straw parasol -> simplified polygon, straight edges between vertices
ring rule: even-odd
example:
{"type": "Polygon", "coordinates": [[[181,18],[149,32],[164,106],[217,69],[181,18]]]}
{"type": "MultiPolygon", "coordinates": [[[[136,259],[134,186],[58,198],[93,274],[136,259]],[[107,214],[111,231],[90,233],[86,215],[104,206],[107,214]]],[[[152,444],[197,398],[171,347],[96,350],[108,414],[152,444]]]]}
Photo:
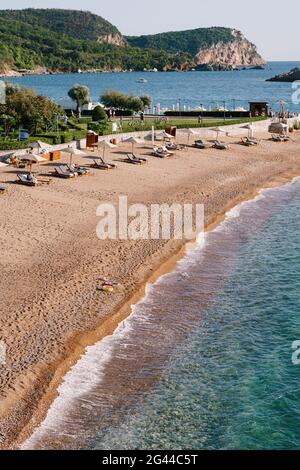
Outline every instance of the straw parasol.
{"type": "Polygon", "coordinates": [[[67,147],[69,148],[62,149],[61,152],[66,153],[70,155],[70,163],[71,165],[72,161],[73,156],[85,156],[86,154],[80,150],[73,147],[67,147]]]}
{"type": "Polygon", "coordinates": [[[144,142],[144,140],[140,138],[132,136],[123,140],[122,141],[122,142],[127,143],[131,143],[132,145],[132,154],[134,150],[134,145],[143,144],[144,142]]]}
{"type": "Polygon", "coordinates": [[[37,149],[39,154],[42,150],[46,151],[49,150],[51,147],[52,146],[48,144],[41,141],[38,141],[30,143],[29,148],[32,149],[37,149]]]}
{"type": "Polygon", "coordinates": [[[117,145],[113,144],[112,143],[105,140],[100,140],[97,145],[98,147],[103,149],[103,159],[105,155],[105,150],[108,149],[112,149],[117,147],[117,145]]]}
{"type": "Polygon", "coordinates": [[[26,162],[29,166],[31,172],[32,164],[38,164],[42,162],[46,161],[46,159],[39,155],[30,153],[29,153],[22,155],[18,155],[17,158],[21,161],[26,162]]]}
{"type": "Polygon", "coordinates": [[[170,134],[165,131],[163,131],[161,135],[164,140],[169,140],[174,138],[174,136],[170,134]]]}
{"type": "Polygon", "coordinates": [[[216,140],[218,140],[220,132],[221,133],[225,133],[225,131],[220,127],[216,127],[209,130],[211,130],[211,131],[216,133],[216,140]]]}
{"type": "Polygon", "coordinates": [[[241,129],[247,129],[248,131],[248,138],[253,138],[254,134],[254,131],[255,129],[252,123],[249,123],[243,126],[241,126],[241,129]]]}
{"type": "Polygon", "coordinates": [[[188,135],[188,145],[189,143],[190,137],[193,136],[199,135],[199,131],[189,128],[185,129],[182,129],[181,132],[188,135]]]}

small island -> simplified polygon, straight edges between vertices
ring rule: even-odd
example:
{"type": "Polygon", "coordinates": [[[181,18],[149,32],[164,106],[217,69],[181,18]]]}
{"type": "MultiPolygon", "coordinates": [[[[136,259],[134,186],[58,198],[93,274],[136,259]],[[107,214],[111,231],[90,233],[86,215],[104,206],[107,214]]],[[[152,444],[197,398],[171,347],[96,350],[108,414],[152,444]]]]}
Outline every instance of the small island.
{"type": "Polygon", "coordinates": [[[295,67],[297,68],[294,68],[289,72],[281,74],[266,80],[266,81],[271,82],[293,82],[299,80],[300,80],[300,69],[299,67],[295,67]]]}

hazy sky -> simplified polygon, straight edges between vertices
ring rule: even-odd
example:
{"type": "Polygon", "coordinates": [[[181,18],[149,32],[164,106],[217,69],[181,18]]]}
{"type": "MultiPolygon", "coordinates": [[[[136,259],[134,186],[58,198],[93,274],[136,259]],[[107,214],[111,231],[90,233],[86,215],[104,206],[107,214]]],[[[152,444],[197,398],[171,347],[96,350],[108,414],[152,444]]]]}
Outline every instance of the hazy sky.
{"type": "Polygon", "coordinates": [[[102,16],[117,26],[122,33],[130,35],[148,34],[173,30],[191,29],[199,27],[218,26],[234,27],[241,30],[247,38],[256,44],[260,53],[268,60],[291,60],[300,61],[300,38],[298,33],[300,18],[300,0],[290,0],[283,4],[277,0],[213,0],[209,1],[193,0],[112,0],[108,1],[90,0],[12,0],[5,2],[0,0],[1,8],[25,8],[29,7],[52,8],[68,8],[89,10],[102,16]]]}

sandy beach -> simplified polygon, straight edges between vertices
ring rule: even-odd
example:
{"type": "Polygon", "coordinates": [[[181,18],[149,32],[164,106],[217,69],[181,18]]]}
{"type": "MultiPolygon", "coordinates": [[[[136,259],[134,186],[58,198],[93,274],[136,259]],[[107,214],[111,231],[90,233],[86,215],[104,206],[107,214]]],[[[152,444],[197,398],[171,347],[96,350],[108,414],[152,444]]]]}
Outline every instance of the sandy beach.
{"type": "MultiPolygon", "coordinates": [[[[187,149],[168,159],[151,158],[150,146],[140,146],[137,153],[150,158],[146,165],[131,165],[121,161],[123,152],[132,148],[123,144],[107,155],[107,159],[118,163],[118,169],[112,171],[90,170],[90,175],[77,178],[73,181],[52,178],[51,184],[34,189],[15,184],[18,170],[8,167],[0,168],[0,182],[7,185],[8,190],[0,198],[1,287],[0,308],[0,339],[7,344],[7,363],[1,366],[0,446],[5,449],[12,448],[27,437],[44,416],[56,393],[56,389],[65,373],[84,351],[85,347],[112,332],[120,320],[128,315],[131,305],[142,295],[145,282],[158,275],[163,264],[169,262],[163,269],[169,269],[183,247],[182,241],[100,241],[96,235],[97,218],[96,213],[97,206],[104,202],[118,203],[119,194],[128,195],[128,203],[203,203],[205,207],[205,222],[207,226],[218,222],[227,210],[240,201],[252,197],[260,188],[285,181],[300,173],[299,149],[300,135],[296,134],[293,142],[281,143],[269,142],[267,134],[260,134],[262,140],[258,148],[247,148],[238,144],[239,138],[232,137],[224,138],[232,145],[228,151],[187,149]],[[101,278],[116,279],[118,284],[113,295],[108,296],[98,290],[101,278]]],[[[39,174],[50,175],[55,163],[40,164],[39,174]]],[[[75,157],[76,163],[89,167],[92,160],[85,157],[75,157]]]]}

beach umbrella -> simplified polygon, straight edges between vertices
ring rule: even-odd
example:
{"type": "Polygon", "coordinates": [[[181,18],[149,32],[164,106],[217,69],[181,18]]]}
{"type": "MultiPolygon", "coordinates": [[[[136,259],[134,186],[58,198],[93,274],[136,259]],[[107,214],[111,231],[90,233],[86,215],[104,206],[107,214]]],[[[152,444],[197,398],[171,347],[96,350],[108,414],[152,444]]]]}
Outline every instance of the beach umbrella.
{"type": "Polygon", "coordinates": [[[132,136],[128,138],[122,140],[122,142],[127,143],[131,143],[132,145],[132,155],[134,150],[134,145],[139,144],[145,143],[144,142],[144,140],[140,138],[132,136]]]}
{"type": "Polygon", "coordinates": [[[21,161],[26,162],[29,166],[31,171],[32,165],[33,164],[38,164],[42,162],[46,161],[46,159],[39,155],[30,153],[26,153],[28,154],[21,155],[17,155],[17,158],[21,161]]]}
{"type": "Polygon", "coordinates": [[[73,156],[85,156],[86,154],[80,150],[73,147],[67,147],[69,148],[62,149],[61,152],[66,153],[70,155],[70,163],[71,165],[72,161],[73,156]]]}
{"type": "Polygon", "coordinates": [[[105,155],[105,151],[108,147],[108,149],[112,149],[117,147],[117,145],[113,144],[112,143],[105,140],[100,140],[97,145],[98,147],[103,149],[103,159],[105,155]]]}
{"type": "Polygon", "coordinates": [[[32,142],[29,146],[30,149],[37,149],[39,154],[42,151],[48,151],[51,147],[52,146],[48,144],[41,141],[35,141],[37,142],[32,142]]]}
{"type": "Polygon", "coordinates": [[[220,127],[216,127],[209,130],[211,130],[211,131],[216,133],[216,140],[218,140],[220,132],[221,133],[225,133],[225,131],[220,127]]]}
{"type": "Polygon", "coordinates": [[[281,118],[284,118],[285,114],[285,107],[288,103],[282,100],[279,100],[275,103],[278,104],[280,107],[280,114],[281,118]]]}
{"type": "Polygon", "coordinates": [[[253,138],[254,134],[254,127],[252,123],[249,123],[243,126],[240,127],[243,129],[247,129],[248,131],[248,138],[253,138]]]}
{"type": "Polygon", "coordinates": [[[174,138],[174,136],[170,134],[165,131],[163,131],[162,134],[163,139],[167,140],[167,139],[169,140],[174,138]]]}
{"type": "Polygon", "coordinates": [[[182,129],[181,132],[188,135],[188,142],[189,144],[190,137],[193,136],[199,135],[199,131],[189,128],[185,129],[182,129]]]}

